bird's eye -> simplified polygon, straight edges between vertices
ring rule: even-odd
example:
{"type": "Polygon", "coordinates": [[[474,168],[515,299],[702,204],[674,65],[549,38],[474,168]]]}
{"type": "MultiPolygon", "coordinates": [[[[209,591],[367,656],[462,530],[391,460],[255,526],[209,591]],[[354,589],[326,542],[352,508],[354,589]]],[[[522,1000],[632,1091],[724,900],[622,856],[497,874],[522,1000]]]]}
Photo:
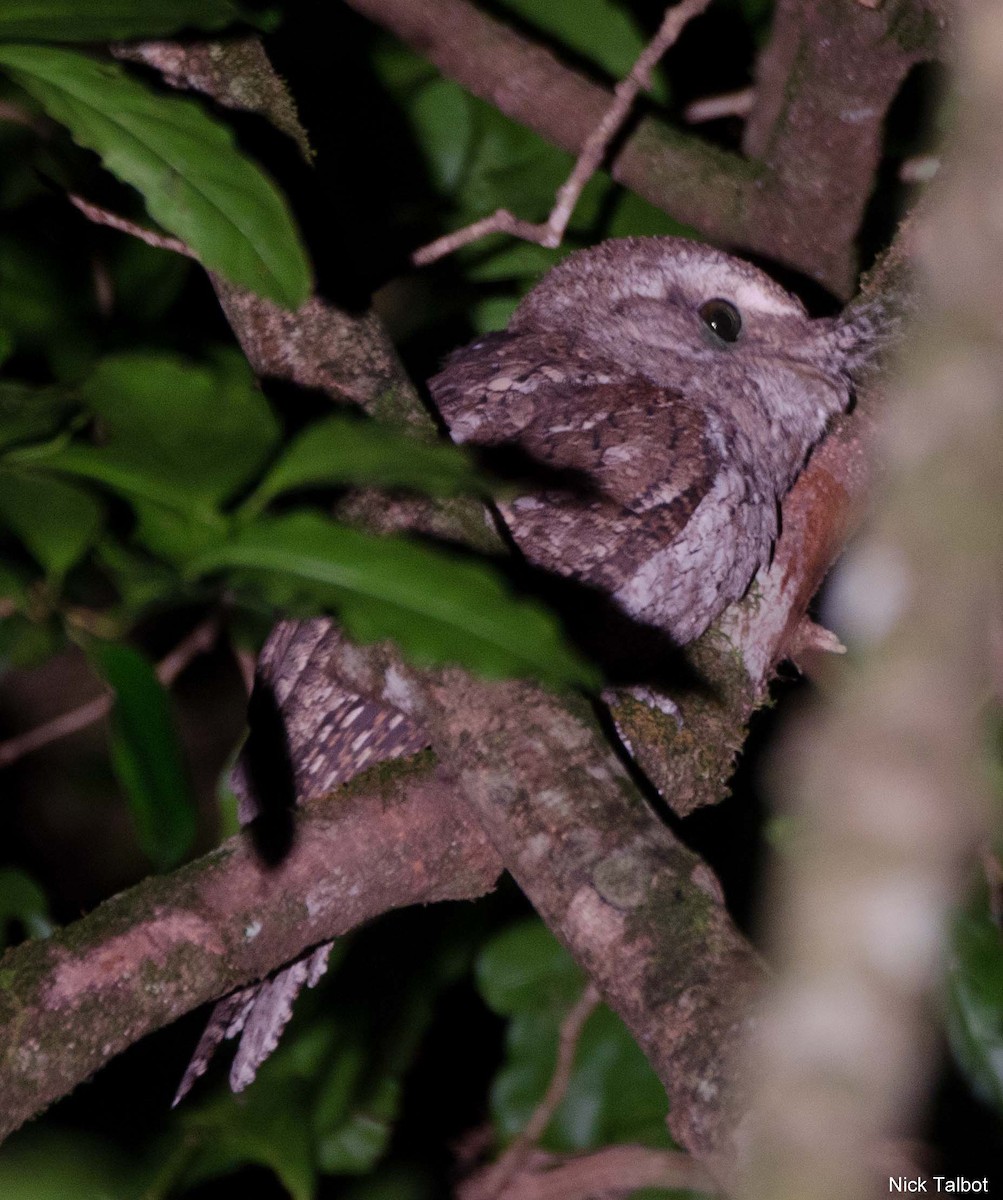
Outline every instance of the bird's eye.
{"type": "Polygon", "coordinates": [[[699,310],[700,317],[711,331],[724,342],[733,343],[738,339],[742,326],[741,316],[738,309],[730,302],[716,297],[704,303],[699,310]]]}

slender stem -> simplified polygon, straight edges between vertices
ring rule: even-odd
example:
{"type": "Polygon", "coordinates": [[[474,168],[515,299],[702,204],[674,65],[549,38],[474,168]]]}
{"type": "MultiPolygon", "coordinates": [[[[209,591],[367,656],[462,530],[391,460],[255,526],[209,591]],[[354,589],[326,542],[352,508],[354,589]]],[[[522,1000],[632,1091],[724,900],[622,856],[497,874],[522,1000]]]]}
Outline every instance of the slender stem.
{"type": "Polygon", "coordinates": [[[505,233],[548,248],[558,247],[582,192],[603,161],[613,140],[622,127],[640,91],[650,85],[651,72],[658,61],[677,39],[688,21],[706,9],[711,0],[684,0],[667,9],[659,30],[642,52],[629,73],[615,88],[613,101],[586,139],[570,174],[558,191],[553,207],[546,221],[535,223],[519,219],[507,210],[503,209],[421,247],[412,254],[412,263],[417,266],[428,265],[464,246],[492,233],[505,233]]]}
{"type": "MultiPolygon", "coordinates": [[[[0,743],[0,768],[8,766],[22,757],[58,740],[86,728],[106,715],[112,707],[113,696],[106,694],[97,697],[32,729],[0,743]]],[[[199,624],[159,663],[156,672],[158,679],[168,687],[183,672],[193,659],[208,651],[214,642],[218,631],[217,619],[213,617],[199,624]]]]}

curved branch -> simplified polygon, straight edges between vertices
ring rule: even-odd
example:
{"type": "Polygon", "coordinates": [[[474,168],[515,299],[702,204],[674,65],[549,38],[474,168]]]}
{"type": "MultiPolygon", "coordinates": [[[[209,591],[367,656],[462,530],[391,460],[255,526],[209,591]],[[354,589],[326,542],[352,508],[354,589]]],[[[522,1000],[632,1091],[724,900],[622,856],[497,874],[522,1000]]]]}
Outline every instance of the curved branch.
{"type": "Polygon", "coordinates": [[[63,1095],[128,1046],[195,1007],[263,976],[311,946],[334,938],[391,909],[419,903],[476,897],[491,889],[502,867],[477,823],[438,769],[408,776],[362,780],[297,813],[295,841],[288,856],[275,869],[264,866],[247,837],[235,837],[210,854],[169,875],[148,878],[47,939],[30,942],[8,951],[1,959],[0,1026],[5,1032],[0,1068],[0,1140],[63,1095]]]}
{"type": "Polygon", "coordinates": [[[928,11],[926,0],[867,7],[837,0],[780,0],[775,9],[770,40],[757,64],[755,100],[744,130],[743,150],[767,168],[775,192],[784,197],[770,225],[777,257],[784,262],[801,256],[809,243],[815,243],[813,274],[844,298],[852,293],[857,273],[855,242],[883,152],[886,115],[912,67],[935,54],[946,22],[928,11]]]}
{"type": "MultiPolygon", "coordinates": [[[[760,87],[745,159],[650,117],[642,119],[609,164],[613,179],[715,242],[766,256],[802,272],[846,298],[856,277],[855,239],[878,160],[886,112],[911,66],[929,55],[943,23],[922,0],[870,10],[841,0],[796,1],[797,14],[781,11],[772,45],[760,68],[760,87]],[[802,69],[806,53],[813,54],[811,70],[802,69]],[[926,36],[908,35],[918,23],[926,36]]],[[[447,76],[556,146],[577,156],[610,107],[613,94],[560,62],[553,54],[462,0],[346,0],[353,9],[395,34],[447,76]]]]}
{"type": "MultiPolygon", "coordinates": [[[[445,75],[553,144],[577,156],[612,104],[614,94],[560,63],[554,55],[462,0],[346,0],[353,9],[390,31],[434,64],[445,75]]],[[[695,226],[711,239],[768,252],[769,232],[751,221],[748,206],[761,182],[758,168],[687,133],[676,131],[654,119],[644,118],[610,165],[613,178],[650,202],[670,212],[678,220],[695,226]]]]}

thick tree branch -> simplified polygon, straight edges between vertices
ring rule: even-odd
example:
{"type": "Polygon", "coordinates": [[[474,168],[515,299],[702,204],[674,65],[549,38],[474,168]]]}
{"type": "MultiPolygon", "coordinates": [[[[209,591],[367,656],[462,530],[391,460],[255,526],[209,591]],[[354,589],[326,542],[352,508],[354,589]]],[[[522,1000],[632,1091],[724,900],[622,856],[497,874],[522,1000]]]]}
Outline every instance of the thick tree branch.
{"type": "Polygon", "coordinates": [[[706,9],[710,0],[681,0],[678,4],[669,7],[655,36],[642,52],[626,77],[617,84],[612,101],[599,123],[587,136],[570,174],[558,191],[550,213],[545,221],[538,224],[518,219],[506,210],[500,209],[492,216],[444,236],[414,252],[410,261],[419,266],[426,265],[492,232],[505,232],[546,247],[560,246],[569,221],[584,189],[609,153],[610,145],[622,128],[640,92],[650,86],[652,70],[669,47],[674,44],[688,21],[706,9]]]}
{"type": "MultiPolygon", "coordinates": [[[[643,118],[609,164],[613,178],[677,219],[700,230],[709,240],[762,254],[804,272],[844,297],[851,293],[855,272],[854,241],[873,177],[886,112],[910,66],[931,54],[931,42],[941,23],[920,0],[907,0],[873,11],[837,0],[814,0],[815,24],[796,28],[812,54],[820,83],[785,49],[795,24],[788,20],[761,68],[758,110],[746,160],[651,118],[643,118]],[[772,101],[792,88],[791,108],[778,111],[772,101]]],[[[553,144],[577,155],[612,103],[612,94],[559,62],[555,56],[462,0],[347,0],[354,9],[395,34],[452,79],[553,144]]]]}
{"type": "Polygon", "coordinates": [[[815,274],[842,297],[852,293],[857,271],[854,245],[882,153],[886,115],[907,74],[916,63],[933,56],[943,22],[928,12],[925,0],[901,0],[869,8],[839,0],[780,0],[775,10],[770,42],[758,63],[754,104],[745,126],[744,150],[767,168],[779,203],[771,227],[775,257],[787,262],[801,254],[807,238],[816,241],[815,274]]]}
{"type": "Polygon", "coordinates": [[[739,1101],[736,1091],[725,1097],[725,1076],[762,974],[759,961],[729,919],[717,879],[704,862],[675,838],[644,802],[583,702],[565,700],[524,682],[486,683],[457,670],[424,673],[404,663],[394,649],[352,646],[332,631],[327,643],[338,677],[362,694],[389,699],[430,732],[436,753],[448,764],[503,861],[546,922],[579,961],[611,1007],[623,1018],[661,1079],[670,1099],[669,1125],[678,1141],[724,1179],[732,1177],[740,1149],[732,1138],[739,1101]]]}
{"type": "Polygon", "coordinates": [[[0,1071],[0,1139],[69,1091],[129,1045],[201,1004],[269,973],[272,969],[386,911],[407,905],[479,896],[492,888],[502,866],[466,805],[455,803],[453,790],[427,764],[422,772],[360,781],[298,812],[292,850],[277,868],[265,867],[247,837],[233,838],[211,854],[167,876],[153,876],[48,939],[30,942],[7,952],[0,961],[5,986],[0,994],[0,1026],[4,1031],[0,1071]]]}
{"type": "MultiPolygon", "coordinates": [[[[462,0],[426,0],[421,5],[405,0],[347,0],[352,8],[390,31],[432,62],[442,73],[558,147],[577,155],[612,104],[614,94],[560,63],[554,55],[462,0]]],[[[749,218],[748,205],[756,190],[759,170],[736,156],[717,149],[691,134],[678,132],[650,118],[642,120],[610,166],[614,179],[718,242],[744,245],[767,253],[768,229],[760,231],[749,218]]]]}
{"type": "MultiPolygon", "coordinates": [[[[491,685],[452,671],[445,677],[413,671],[388,648],[351,646],[333,624],[311,651],[312,664],[360,695],[383,699],[390,675],[423,696],[413,714],[470,800],[506,864],[553,930],[566,942],[649,1054],[671,1096],[673,1128],[683,1144],[727,1173],[736,1153],[729,1141],[730,1116],[721,1103],[723,1072],[759,975],[758,962],[729,919],[713,873],[663,826],[635,789],[585,706],[567,703],[527,684],[491,685]]],[[[259,299],[217,284],[224,306],[255,368],[265,375],[310,371],[304,363],[287,363],[286,351],[310,353],[308,342],[281,336],[290,315],[259,299]]],[[[380,381],[382,395],[389,381],[382,376],[392,353],[377,325],[366,319],[344,318],[316,300],[307,305],[307,321],[326,333],[312,348],[327,359],[340,357],[338,338],[352,338],[352,351],[380,381]]],[[[436,513],[442,531],[462,538],[468,528],[483,524],[478,505],[457,503],[436,513]]],[[[380,521],[414,519],[412,510],[397,511],[379,499],[380,521]]],[[[407,403],[407,381],[397,377],[396,402],[407,403]]]]}
{"type": "MultiPolygon", "coordinates": [[[[625,881],[616,877],[619,867],[660,863],[651,880],[639,879],[631,903],[643,909],[637,933],[618,961],[610,944],[606,961],[623,966],[624,997],[604,971],[608,995],[618,1009],[630,1008],[637,1028],[643,1021],[645,979],[656,991],[679,992],[677,1000],[656,1010],[641,1036],[649,1050],[658,1038],[677,1053],[671,1076],[664,1056],[659,1064],[674,1096],[677,1125],[705,1156],[710,1154],[720,1137],[717,1097],[704,1081],[722,1070],[724,1051],[737,1034],[739,1015],[759,973],[755,957],[730,923],[712,873],[671,835],[644,805],[588,714],[565,716],[560,702],[540,691],[540,729],[556,752],[537,765],[542,773],[531,785],[533,807],[567,784],[569,770],[590,779],[599,806],[607,788],[614,808],[598,831],[606,860],[613,854],[620,817],[633,824],[641,858],[613,862],[607,892],[623,888],[625,881]],[[579,725],[580,761],[573,770],[553,741],[579,725]],[[672,955],[660,963],[662,945],[672,946],[672,955]],[[657,883],[657,893],[647,894],[651,882],[657,883]]],[[[256,371],[327,390],[335,398],[351,395],[379,414],[424,429],[431,427],[376,320],[369,315],[348,316],[315,298],[295,315],[215,280],[224,308],[256,371]]],[[[106,1039],[37,1100],[44,1102],[97,1066],[102,1048],[109,1056],[147,1031],[221,990],[260,976],[326,935],[317,924],[294,944],[275,942],[267,959],[260,941],[251,962],[226,974],[223,988],[178,989],[158,995],[155,1016],[129,1019],[129,997],[115,997],[120,1034],[106,1039]]],[[[433,524],[455,537],[485,536],[481,508],[472,502],[440,506],[388,506],[382,498],[363,513],[377,523],[433,524]]],[[[552,909],[561,906],[577,875],[601,867],[589,856],[567,859],[552,909]]],[[[495,747],[502,761],[526,751],[526,729],[510,728],[495,747]]],[[[403,829],[398,838],[410,862],[428,870],[429,844],[408,837],[403,829]]],[[[588,804],[579,814],[572,805],[565,812],[585,842],[591,840],[588,804]]],[[[371,846],[340,844],[358,856],[356,869],[373,874],[371,846]]],[[[332,865],[313,857],[314,887],[325,887],[332,865]]],[[[486,685],[468,682],[475,691],[482,687],[490,705],[503,696],[486,685]]],[[[581,932],[570,940],[587,963],[590,957],[581,932]]],[[[604,934],[623,928],[627,918],[620,914],[604,934]]],[[[117,930],[110,934],[112,946],[125,952],[117,930]]],[[[265,920],[245,909],[246,924],[265,920]]],[[[462,856],[463,844],[454,836],[450,846],[462,856]]],[[[352,656],[363,663],[369,652],[353,650],[352,656]]],[[[469,894],[460,883],[450,895],[469,894]]]]}
{"type": "MultiPolygon", "coordinates": [[[[333,626],[313,648],[312,661],[358,694],[392,702],[428,731],[441,761],[447,763],[502,858],[552,929],[568,945],[646,1051],[670,1094],[672,1128],[679,1141],[726,1179],[734,1172],[738,1149],[733,1137],[743,1102],[736,1091],[725,1099],[724,1074],[760,977],[759,965],[727,917],[712,872],[667,831],[646,807],[584,705],[567,703],[527,684],[488,685],[458,672],[423,674],[407,666],[387,647],[351,647],[333,626]]],[[[859,503],[867,478],[858,435],[869,406],[866,402],[796,498],[788,523],[800,531],[790,558],[775,562],[774,596],[782,612],[768,615],[758,597],[747,602],[748,616],[733,626],[734,642],[711,638],[699,663],[725,692],[735,678],[748,715],[788,635],[845,535],[851,501],[859,503]],[[734,661],[748,649],[756,666],[754,679],[734,661]]],[[[309,356],[309,343],[281,335],[286,317],[261,300],[224,291],[224,305],[256,369],[268,375],[287,371],[287,345],[309,356]]],[[[735,707],[724,706],[713,728],[695,723],[666,758],[673,779],[686,778],[705,801],[719,798],[722,779],[705,771],[703,756],[717,753],[725,737],[742,740],[735,707]]],[[[325,328],[322,352],[329,359],[338,345],[334,335],[353,338],[353,354],[387,369],[390,351],[375,324],[348,323],[318,302],[310,302],[308,320],[325,328]]],[[[445,531],[460,537],[477,519],[460,505],[438,514],[445,531]]],[[[395,402],[407,405],[410,392],[399,379],[395,402]]]]}

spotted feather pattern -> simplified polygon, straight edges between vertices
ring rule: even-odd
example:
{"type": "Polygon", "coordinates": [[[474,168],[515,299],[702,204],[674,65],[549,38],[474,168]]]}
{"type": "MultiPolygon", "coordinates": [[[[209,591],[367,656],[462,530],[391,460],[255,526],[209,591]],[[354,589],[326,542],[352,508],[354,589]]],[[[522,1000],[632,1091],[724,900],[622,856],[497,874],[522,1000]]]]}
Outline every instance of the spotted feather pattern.
{"type": "MultiPolygon", "coordinates": [[[[329,625],[326,619],[304,622],[281,622],[273,631],[258,661],[258,686],[271,686],[284,722],[290,761],[294,770],[297,803],[325,795],[375,763],[417,754],[428,745],[428,738],[396,709],[366,700],[340,687],[324,670],[324,658],[313,653],[329,625]]],[[[230,1088],[237,1093],[253,1081],[259,1066],[275,1048],[292,1012],[293,1003],[303,986],[315,986],[326,971],[331,943],[319,946],[266,978],[218,1001],[181,1080],[173,1104],[179,1103],[207,1068],[221,1041],[240,1037],[229,1075],[230,1088]]],[[[240,821],[245,825],[259,815],[260,806],[248,775],[246,757],[240,757],[231,779],[238,796],[240,821]]]]}
{"type": "MultiPolygon", "coordinates": [[[[866,360],[878,326],[867,313],[813,321],[797,298],[751,264],[691,241],[672,237],[612,240],[565,258],[524,299],[504,332],[488,335],[455,354],[428,386],[454,441],[516,451],[543,473],[518,496],[498,505],[515,542],[531,564],[599,589],[631,618],[684,644],[701,634],[727,604],[740,597],[771,552],[778,529],[778,506],[833,417],[849,404],[852,372],[866,360]],[[735,336],[724,338],[704,318],[708,303],[733,307],[735,336]]],[[[262,654],[259,669],[285,723],[297,799],[326,794],[373,762],[417,752],[428,740],[400,712],[345,691],[325,670],[326,656],[315,653],[327,627],[326,621],[280,624],[262,654]]],[[[224,1036],[242,1036],[230,1082],[242,1088],[276,1043],[299,987],[319,977],[327,958],[323,946],[270,978],[221,1000],[178,1092],[182,1096],[224,1036]]],[[[234,775],[245,823],[259,809],[244,760],[234,775]]]]}
{"type": "Polygon", "coordinates": [[[741,596],[776,535],[776,495],[743,466],[753,447],[741,426],[686,398],[678,390],[639,375],[617,379],[617,365],[590,354],[564,335],[525,333],[518,336],[494,335],[454,355],[445,371],[430,381],[430,389],[455,440],[486,447],[515,446],[536,464],[575,476],[578,487],[536,489],[498,505],[516,542],[535,565],[594,585],[618,599],[628,615],[661,628],[681,644],[696,638],[727,604],[741,596]]]}

